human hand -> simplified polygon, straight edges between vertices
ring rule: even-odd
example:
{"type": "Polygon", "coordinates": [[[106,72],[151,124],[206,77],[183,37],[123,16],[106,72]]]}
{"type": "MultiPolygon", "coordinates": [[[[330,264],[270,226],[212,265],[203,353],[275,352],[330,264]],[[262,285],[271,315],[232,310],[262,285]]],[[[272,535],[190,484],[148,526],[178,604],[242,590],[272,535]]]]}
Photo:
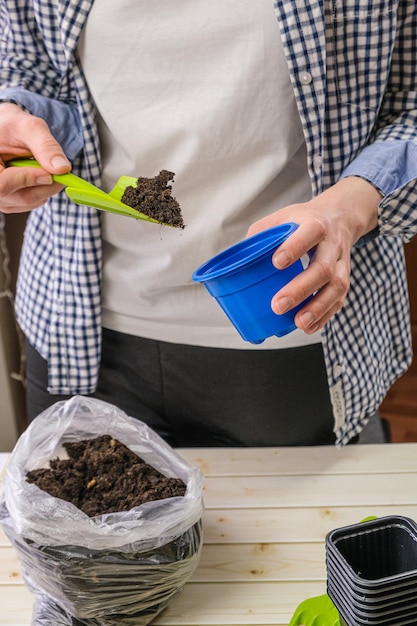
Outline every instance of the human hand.
{"type": "Polygon", "coordinates": [[[63,186],[53,181],[52,174],[62,174],[70,171],[71,166],[62,149],[53,137],[47,125],[43,120],[24,111],[15,104],[7,103],[0,103],[0,211],[7,213],[25,212],[41,206],[47,199],[61,190],[63,186]],[[34,156],[43,168],[19,167],[6,167],[6,162],[15,157],[34,156]]]}
{"type": "Polygon", "coordinates": [[[285,222],[295,222],[300,226],[274,253],[272,260],[275,267],[282,269],[299,259],[305,254],[309,254],[310,262],[307,268],[274,296],[271,303],[273,311],[278,314],[285,313],[305,300],[308,296],[315,294],[296,315],[295,320],[297,327],[311,334],[321,329],[336,312],[343,306],[350,283],[350,254],[352,246],[362,236],[376,227],[378,222],[378,206],[382,196],[374,186],[365,180],[358,177],[348,177],[340,181],[318,196],[305,203],[290,205],[254,223],[247,232],[248,236],[285,222]]]}

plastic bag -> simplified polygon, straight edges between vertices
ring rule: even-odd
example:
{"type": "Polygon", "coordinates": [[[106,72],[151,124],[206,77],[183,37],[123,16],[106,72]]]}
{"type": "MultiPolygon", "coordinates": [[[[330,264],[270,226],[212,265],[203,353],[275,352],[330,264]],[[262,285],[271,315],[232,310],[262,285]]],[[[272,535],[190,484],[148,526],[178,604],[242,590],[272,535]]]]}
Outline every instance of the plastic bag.
{"type": "Polygon", "coordinates": [[[19,555],[26,584],[37,595],[31,626],[140,626],[149,624],[183,586],[197,566],[202,543],[203,477],[199,469],[189,465],[151,429],[142,422],[128,416],[113,405],[94,399],[76,396],[66,402],[58,402],[37,417],[19,439],[10,457],[0,503],[0,524],[19,555]],[[47,467],[52,458],[64,458],[62,443],[94,438],[106,434],[123,443],[144,460],[166,476],[180,478],[186,485],[186,495],[146,503],[127,511],[89,517],[71,503],[51,496],[26,480],[28,470],[47,467]]]}

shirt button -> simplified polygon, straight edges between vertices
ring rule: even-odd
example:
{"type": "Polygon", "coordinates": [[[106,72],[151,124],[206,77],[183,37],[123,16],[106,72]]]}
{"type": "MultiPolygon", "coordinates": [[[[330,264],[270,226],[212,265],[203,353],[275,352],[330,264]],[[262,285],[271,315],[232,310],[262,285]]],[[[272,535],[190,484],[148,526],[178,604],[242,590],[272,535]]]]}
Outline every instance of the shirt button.
{"type": "Polygon", "coordinates": [[[319,170],[322,164],[322,156],[319,154],[318,154],[313,157],[313,163],[314,169],[319,170]]]}
{"type": "Polygon", "coordinates": [[[311,83],[312,81],[312,76],[311,74],[307,72],[304,72],[300,74],[300,79],[301,83],[307,85],[311,83]]]}
{"type": "Polygon", "coordinates": [[[343,371],[344,371],[342,366],[338,364],[335,364],[333,367],[333,374],[334,378],[338,378],[342,375],[343,371]]]}

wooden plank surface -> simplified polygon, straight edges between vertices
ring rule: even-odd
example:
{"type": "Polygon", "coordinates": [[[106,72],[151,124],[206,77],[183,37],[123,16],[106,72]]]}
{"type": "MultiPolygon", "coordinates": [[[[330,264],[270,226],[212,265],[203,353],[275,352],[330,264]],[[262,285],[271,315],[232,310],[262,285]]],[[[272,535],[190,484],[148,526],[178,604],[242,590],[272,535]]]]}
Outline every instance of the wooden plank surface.
{"type": "MultiPolygon", "coordinates": [[[[157,626],[208,626],[219,625],[286,626],[298,604],[306,598],[326,591],[325,537],[329,530],[357,522],[369,515],[379,516],[397,514],[417,519],[417,443],[362,446],[349,446],[341,450],[330,447],[281,449],[227,449],[179,450],[180,454],[189,462],[200,467],[205,475],[204,545],[199,566],[181,593],[153,623],[157,626]]],[[[0,530],[0,626],[30,626],[32,597],[24,585],[17,556],[4,533],[0,530]]]]}
{"type": "Polygon", "coordinates": [[[389,454],[385,445],[353,445],[338,449],[331,446],[320,446],[308,448],[237,448],[231,449],[223,448],[220,453],[218,448],[194,449],[178,449],[181,456],[191,464],[199,467],[206,476],[255,476],[272,475],[333,474],[377,474],[387,472],[392,474],[417,471],[413,452],[416,448],[414,443],[404,443],[389,447],[389,454]]]}

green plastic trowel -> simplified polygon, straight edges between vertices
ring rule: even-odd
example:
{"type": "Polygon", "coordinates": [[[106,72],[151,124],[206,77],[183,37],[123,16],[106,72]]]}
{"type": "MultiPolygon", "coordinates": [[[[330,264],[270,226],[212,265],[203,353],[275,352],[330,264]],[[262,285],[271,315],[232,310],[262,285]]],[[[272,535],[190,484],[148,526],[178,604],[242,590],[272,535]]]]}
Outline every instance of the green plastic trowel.
{"type": "MultiPolygon", "coordinates": [[[[161,222],[121,202],[121,199],[125,190],[129,186],[136,186],[137,182],[136,178],[128,176],[121,176],[112,190],[108,194],[81,178],[71,173],[59,175],[53,175],[53,180],[65,186],[65,191],[67,195],[74,203],[95,208],[102,210],[151,222],[161,225],[161,222]]],[[[42,167],[35,159],[25,158],[18,158],[7,162],[7,166],[32,167],[42,167]]]]}
{"type": "Polygon", "coordinates": [[[340,619],[338,610],[330,598],[326,593],[322,595],[309,598],[301,602],[298,606],[288,626],[340,626],[340,619]]]}

